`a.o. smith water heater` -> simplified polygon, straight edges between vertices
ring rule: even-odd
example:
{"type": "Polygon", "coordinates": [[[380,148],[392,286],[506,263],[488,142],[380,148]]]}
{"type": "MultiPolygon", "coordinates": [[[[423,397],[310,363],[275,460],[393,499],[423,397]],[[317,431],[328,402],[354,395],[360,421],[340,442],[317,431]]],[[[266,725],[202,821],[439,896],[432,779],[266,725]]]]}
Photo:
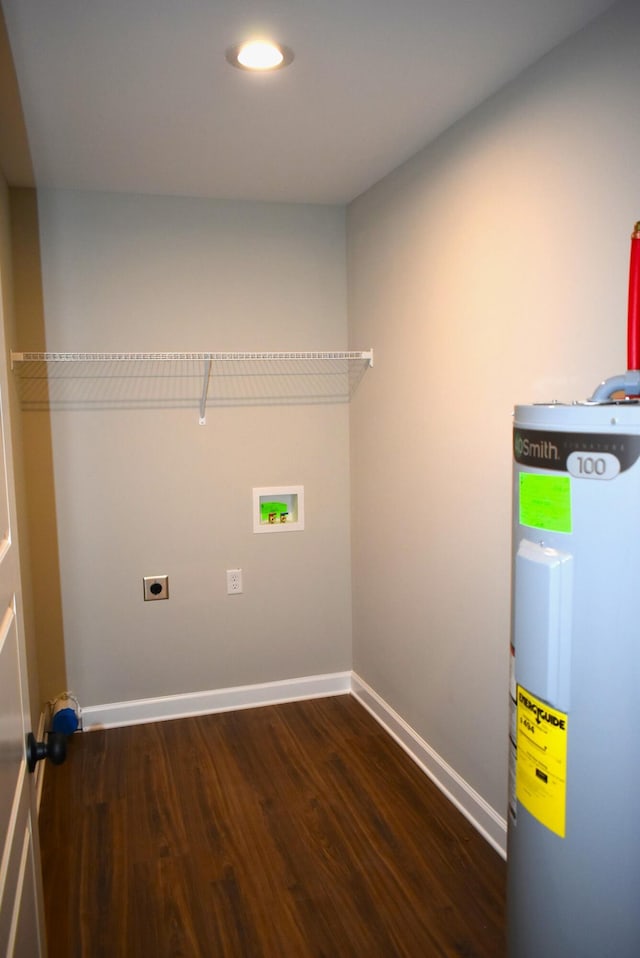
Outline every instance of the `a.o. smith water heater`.
{"type": "Polygon", "coordinates": [[[509,798],[507,923],[509,958],[640,958],[640,399],[640,297],[631,302],[640,285],[640,249],[632,247],[632,277],[630,283],[629,371],[602,384],[590,400],[578,403],[516,406],[513,448],[513,565],[510,794],[509,798]]]}

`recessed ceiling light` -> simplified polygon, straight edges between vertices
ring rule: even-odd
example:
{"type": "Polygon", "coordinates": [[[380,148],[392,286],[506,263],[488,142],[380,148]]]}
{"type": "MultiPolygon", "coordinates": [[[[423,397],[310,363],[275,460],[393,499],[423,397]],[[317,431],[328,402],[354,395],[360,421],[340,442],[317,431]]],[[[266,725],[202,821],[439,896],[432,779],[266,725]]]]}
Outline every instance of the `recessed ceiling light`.
{"type": "Polygon", "coordinates": [[[243,69],[256,72],[267,72],[279,69],[290,64],[293,59],[293,52],[286,47],[266,40],[251,40],[236,45],[226,50],[226,59],[231,65],[243,69]]]}

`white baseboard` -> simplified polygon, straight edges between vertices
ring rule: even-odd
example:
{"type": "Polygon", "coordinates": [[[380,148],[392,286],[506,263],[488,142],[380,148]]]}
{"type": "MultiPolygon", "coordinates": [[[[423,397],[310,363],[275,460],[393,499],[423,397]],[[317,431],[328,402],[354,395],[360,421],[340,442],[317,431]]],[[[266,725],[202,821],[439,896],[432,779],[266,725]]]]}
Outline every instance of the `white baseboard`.
{"type": "Polygon", "coordinates": [[[356,674],[352,672],[351,691],[354,696],[398,743],[443,793],[461,812],[502,857],[506,859],[507,822],[393,710],[385,701],[356,674]]]}
{"type": "Polygon", "coordinates": [[[349,693],[351,688],[351,672],[338,673],[312,676],[267,683],[129,701],[86,707],[82,710],[84,731],[145,723],[261,706],[349,693]]]}

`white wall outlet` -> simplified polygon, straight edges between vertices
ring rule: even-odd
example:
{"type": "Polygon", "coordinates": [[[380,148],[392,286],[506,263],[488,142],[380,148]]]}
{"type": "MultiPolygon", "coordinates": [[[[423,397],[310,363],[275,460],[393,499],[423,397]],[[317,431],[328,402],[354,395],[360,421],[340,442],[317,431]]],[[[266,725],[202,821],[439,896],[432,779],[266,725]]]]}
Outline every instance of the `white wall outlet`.
{"type": "Polygon", "coordinates": [[[227,594],[232,595],[243,593],[242,569],[226,569],[227,585],[227,594]]]}
{"type": "Polygon", "coordinates": [[[168,575],[161,575],[159,576],[147,576],[143,577],[143,593],[145,601],[150,601],[164,599],[168,599],[169,595],[169,590],[168,575]]]}

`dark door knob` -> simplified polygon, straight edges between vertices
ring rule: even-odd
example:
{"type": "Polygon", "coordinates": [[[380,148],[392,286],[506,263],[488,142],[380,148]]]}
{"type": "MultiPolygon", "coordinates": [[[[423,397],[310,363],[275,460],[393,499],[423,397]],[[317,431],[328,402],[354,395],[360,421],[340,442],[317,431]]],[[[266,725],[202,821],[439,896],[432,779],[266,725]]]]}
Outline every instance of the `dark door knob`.
{"type": "Polygon", "coordinates": [[[48,734],[46,741],[37,742],[34,735],[30,732],[27,737],[26,753],[28,769],[31,774],[34,770],[38,761],[47,758],[55,765],[60,765],[65,761],[66,755],[66,736],[62,733],[53,732],[48,734]]]}

